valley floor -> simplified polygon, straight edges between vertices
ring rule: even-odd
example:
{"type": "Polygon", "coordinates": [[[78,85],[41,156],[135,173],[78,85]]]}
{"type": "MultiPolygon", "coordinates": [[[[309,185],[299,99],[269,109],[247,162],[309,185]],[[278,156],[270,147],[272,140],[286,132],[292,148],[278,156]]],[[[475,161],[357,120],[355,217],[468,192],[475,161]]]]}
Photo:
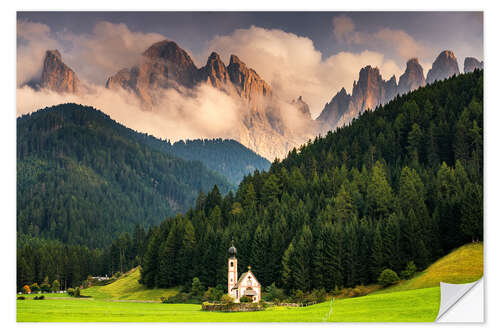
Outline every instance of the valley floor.
{"type": "Polygon", "coordinates": [[[140,275],[139,269],[133,269],[116,281],[106,286],[97,286],[82,290],[83,294],[92,298],[71,298],[64,294],[47,294],[45,300],[33,300],[33,295],[28,295],[26,300],[17,300],[17,322],[24,322],[433,322],[438,314],[440,302],[439,281],[451,283],[467,283],[479,279],[483,274],[483,243],[474,243],[465,245],[445,256],[411,279],[389,288],[381,289],[363,297],[336,299],[304,308],[282,307],[270,307],[264,311],[231,313],[207,312],[201,310],[201,305],[191,304],[163,304],[158,301],[161,296],[167,297],[178,292],[178,289],[147,289],[138,283],[140,275]]]}
{"type": "Polygon", "coordinates": [[[370,295],[363,297],[330,301],[303,308],[272,307],[260,312],[223,313],[201,311],[201,305],[181,304],[170,304],[88,299],[75,299],[17,300],[17,321],[22,322],[339,322],[361,322],[365,321],[378,322],[391,322],[395,321],[412,322],[433,321],[437,315],[439,308],[440,293],[439,287],[377,295],[370,295]]]}

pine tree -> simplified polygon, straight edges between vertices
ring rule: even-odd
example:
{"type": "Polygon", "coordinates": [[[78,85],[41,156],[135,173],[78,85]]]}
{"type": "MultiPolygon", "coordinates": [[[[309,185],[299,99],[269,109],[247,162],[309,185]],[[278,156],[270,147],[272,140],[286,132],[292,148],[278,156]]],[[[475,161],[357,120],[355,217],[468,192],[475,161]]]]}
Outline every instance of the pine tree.
{"type": "Polygon", "coordinates": [[[378,160],[372,170],[371,181],[368,186],[367,191],[367,202],[370,215],[377,219],[386,217],[392,212],[394,199],[393,198],[392,190],[387,180],[382,164],[378,160]]]}
{"type": "Polygon", "coordinates": [[[380,223],[377,223],[375,228],[373,240],[373,244],[371,258],[372,262],[371,267],[372,279],[375,280],[377,279],[383,269],[386,268],[386,263],[384,260],[384,244],[382,238],[380,227],[380,223]]]}

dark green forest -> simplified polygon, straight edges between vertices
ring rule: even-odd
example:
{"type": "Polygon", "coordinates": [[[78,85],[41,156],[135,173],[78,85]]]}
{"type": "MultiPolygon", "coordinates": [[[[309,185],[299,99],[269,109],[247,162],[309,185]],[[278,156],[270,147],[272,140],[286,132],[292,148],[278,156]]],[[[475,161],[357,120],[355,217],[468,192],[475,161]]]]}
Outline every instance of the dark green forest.
{"type": "Polygon", "coordinates": [[[103,113],[91,107],[74,104],[63,104],[42,110],[17,118],[17,234],[61,241],[65,244],[85,245],[91,248],[102,248],[107,246],[123,232],[132,232],[136,223],[145,227],[154,225],[178,212],[183,212],[193,205],[200,191],[208,192],[216,183],[225,194],[233,187],[224,177],[207,169],[200,161],[185,161],[137,141],[137,133],[119,124],[103,113]]]}
{"type": "Polygon", "coordinates": [[[348,287],[376,282],[382,270],[388,267],[399,274],[412,260],[420,271],[440,256],[465,243],[483,239],[483,71],[477,71],[438,82],[397,98],[385,105],[364,113],[350,124],[291,151],[283,161],[275,161],[268,172],[257,171],[243,179],[235,194],[222,195],[218,187],[199,196],[194,207],[182,215],[168,218],[161,225],[151,229],[142,260],[142,282],[150,287],[167,287],[185,284],[196,276],[207,286],[225,285],[226,281],[227,250],[233,238],[238,251],[240,273],[249,265],[263,286],[275,283],[289,291],[325,288],[328,292],[336,287],[348,287]]]}
{"type": "Polygon", "coordinates": [[[237,186],[245,176],[257,169],[261,171],[267,171],[271,163],[266,159],[234,140],[226,139],[202,139],[179,141],[172,144],[169,140],[163,141],[150,136],[144,135],[143,138],[147,144],[161,151],[164,151],[174,156],[191,161],[200,161],[209,169],[217,172],[224,176],[233,184],[237,186]]]}

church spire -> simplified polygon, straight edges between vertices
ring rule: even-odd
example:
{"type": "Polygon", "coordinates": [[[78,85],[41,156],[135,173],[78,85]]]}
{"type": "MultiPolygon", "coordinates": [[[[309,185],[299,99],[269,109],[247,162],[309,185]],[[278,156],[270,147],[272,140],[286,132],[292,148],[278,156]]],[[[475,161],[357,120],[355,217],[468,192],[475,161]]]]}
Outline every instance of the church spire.
{"type": "Polygon", "coordinates": [[[232,240],[232,246],[228,249],[228,253],[230,258],[235,258],[237,253],[237,251],[234,245],[234,240],[232,240]]]}

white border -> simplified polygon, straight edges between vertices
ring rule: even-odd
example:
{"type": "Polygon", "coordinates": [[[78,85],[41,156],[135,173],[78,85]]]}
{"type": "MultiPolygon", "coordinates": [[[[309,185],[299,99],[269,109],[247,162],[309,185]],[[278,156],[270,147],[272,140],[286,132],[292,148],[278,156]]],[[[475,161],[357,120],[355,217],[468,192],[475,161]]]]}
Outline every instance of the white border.
{"type": "Polygon", "coordinates": [[[494,239],[499,237],[498,187],[500,188],[499,176],[500,166],[498,152],[500,141],[500,111],[498,95],[500,75],[498,68],[498,61],[500,54],[498,39],[499,24],[500,20],[497,3],[493,1],[435,1],[421,0],[411,2],[409,7],[404,1],[341,1],[332,2],[313,0],[302,1],[290,0],[282,3],[258,0],[240,2],[234,1],[191,1],[165,2],[145,0],[131,2],[90,0],[74,2],[59,0],[58,1],[5,1],[0,12],[0,22],[3,37],[1,54],[2,76],[1,84],[2,100],[0,113],[2,126],[1,135],[1,199],[2,224],[1,243],[3,256],[1,273],[2,301],[1,315],[4,333],[13,329],[42,332],[53,332],[66,331],[78,332],[120,330],[124,332],[135,332],[141,325],[153,330],[178,330],[221,332],[225,330],[242,330],[246,328],[258,331],[273,331],[280,329],[295,332],[311,329],[325,331],[341,329],[357,329],[378,332],[404,332],[451,329],[456,332],[468,332],[483,328],[499,328],[498,303],[499,285],[489,281],[498,281],[498,265],[494,265],[495,254],[499,252],[499,242],[494,239]],[[485,294],[485,325],[446,324],[323,324],[316,323],[284,324],[136,324],[132,323],[116,324],[16,324],[15,319],[15,301],[11,291],[15,283],[15,221],[16,217],[15,120],[15,42],[16,14],[17,10],[167,10],[239,10],[243,11],[256,10],[350,11],[348,10],[379,11],[420,10],[431,11],[484,10],[485,80],[485,181],[485,294]]]}

